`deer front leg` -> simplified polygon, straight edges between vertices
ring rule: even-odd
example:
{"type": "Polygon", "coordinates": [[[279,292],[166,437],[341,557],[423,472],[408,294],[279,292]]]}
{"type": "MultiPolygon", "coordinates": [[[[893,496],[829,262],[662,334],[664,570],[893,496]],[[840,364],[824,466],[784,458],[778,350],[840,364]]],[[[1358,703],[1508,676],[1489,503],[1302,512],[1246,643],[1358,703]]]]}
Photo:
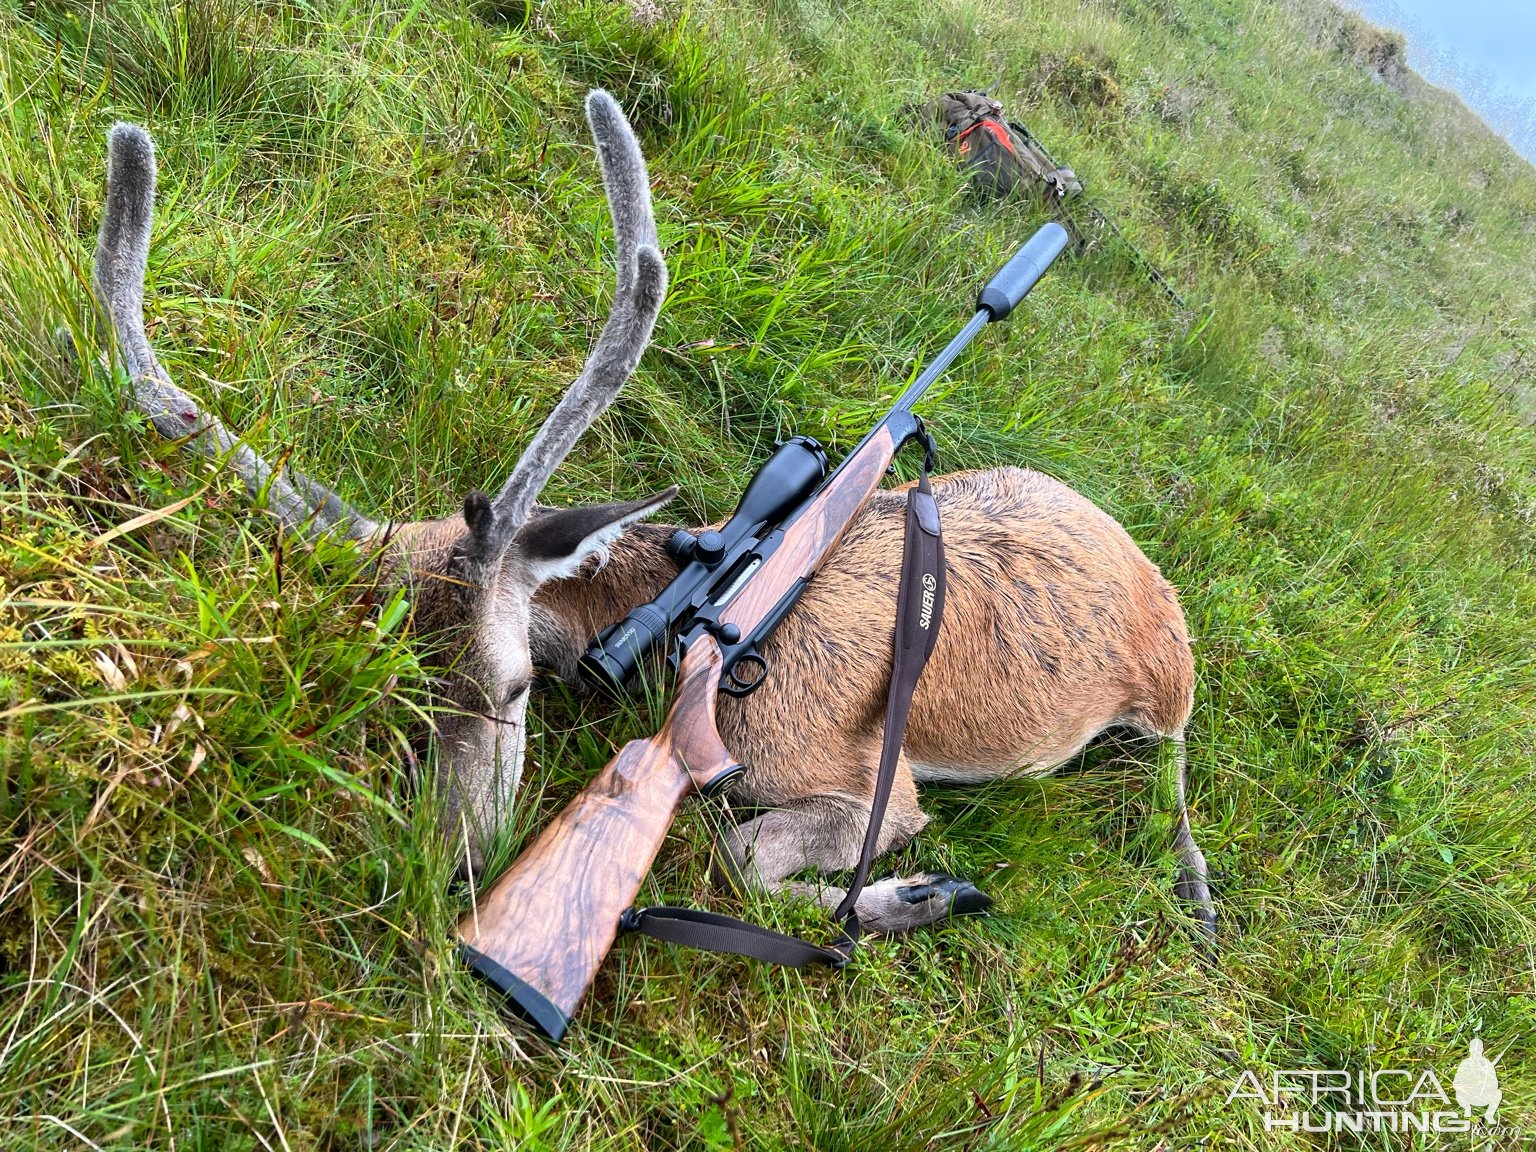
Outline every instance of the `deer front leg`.
{"type": "MultiPolygon", "coordinates": [[[[856,868],[870,815],[870,801],[837,794],[807,796],[724,831],[718,839],[714,882],[727,889],[757,888],[807,898],[832,912],[843,901],[847,890],[832,885],[790,880],[790,876],[807,871],[830,873],[856,868]]],[[[966,880],[942,874],[890,878],[867,884],[855,904],[861,926],[873,933],[899,933],[960,914],[983,912],[992,902],[966,880]]],[[[878,852],[882,854],[906,843],[927,823],[903,757],[883,823],[878,852]]]]}

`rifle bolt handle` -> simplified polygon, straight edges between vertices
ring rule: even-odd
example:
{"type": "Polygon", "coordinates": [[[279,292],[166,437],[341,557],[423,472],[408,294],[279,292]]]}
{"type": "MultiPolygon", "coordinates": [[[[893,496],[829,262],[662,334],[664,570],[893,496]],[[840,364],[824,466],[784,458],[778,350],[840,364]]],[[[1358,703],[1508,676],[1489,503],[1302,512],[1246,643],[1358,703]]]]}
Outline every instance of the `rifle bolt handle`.
{"type": "Polygon", "coordinates": [[[707,627],[707,631],[721,643],[725,645],[735,645],[741,641],[741,632],[739,627],[732,623],[713,623],[707,627]]]}

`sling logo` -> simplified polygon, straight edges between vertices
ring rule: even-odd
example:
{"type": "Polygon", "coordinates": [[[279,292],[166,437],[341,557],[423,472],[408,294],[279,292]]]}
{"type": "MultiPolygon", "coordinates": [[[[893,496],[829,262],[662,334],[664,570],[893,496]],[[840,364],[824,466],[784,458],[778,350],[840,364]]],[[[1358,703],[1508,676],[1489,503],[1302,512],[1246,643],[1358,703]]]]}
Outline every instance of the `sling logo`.
{"type": "Polygon", "coordinates": [[[920,615],[918,623],[920,628],[926,631],[930,628],[935,600],[936,578],[932,573],[925,573],[922,578],[923,595],[922,593],[920,615]]]}
{"type": "Polygon", "coordinates": [[[1486,1058],[1480,1037],[1472,1039],[1469,1054],[1457,1067],[1452,1083],[1455,1105],[1433,1069],[1317,1070],[1285,1070],[1273,1072],[1267,1085],[1252,1071],[1243,1071],[1232,1085],[1226,1103],[1248,1098],[1260,1110],[1265,1131],[1282,1130],[1313,1133],[1370,1132],[1489,1132],[1502,1098],[1495,1067],[1500,1057],[1486,1058]]]}

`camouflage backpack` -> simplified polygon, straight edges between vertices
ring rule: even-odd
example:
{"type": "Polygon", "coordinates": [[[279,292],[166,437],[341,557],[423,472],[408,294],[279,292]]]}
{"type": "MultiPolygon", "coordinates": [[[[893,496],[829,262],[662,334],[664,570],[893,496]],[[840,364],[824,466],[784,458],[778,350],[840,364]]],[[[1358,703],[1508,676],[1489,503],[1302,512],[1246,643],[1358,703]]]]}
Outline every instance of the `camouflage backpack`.
{"type": "Polygon", "coordinates": [[[947,149],[969,176],[972,186],[988,197],[1002,198],[1019,189],[1036,193],[1053,202],[1081,194],[1082,186],[1070,168],[1056,165],[1023,125],[1007,121],[1001,104],[979,91],[945,93],[937,101],[937,119],[943,125],[947,149]]]}

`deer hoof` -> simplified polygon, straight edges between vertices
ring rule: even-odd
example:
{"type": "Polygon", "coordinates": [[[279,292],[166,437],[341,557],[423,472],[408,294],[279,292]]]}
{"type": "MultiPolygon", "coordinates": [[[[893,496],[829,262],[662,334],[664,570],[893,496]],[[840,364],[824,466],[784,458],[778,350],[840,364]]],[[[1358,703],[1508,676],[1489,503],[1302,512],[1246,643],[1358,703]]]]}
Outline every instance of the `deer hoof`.
{"type": "Polygon", "coordinates": [[[1214,959],[1218,950],[1217,916],[1208,885],[1203,878],[1188,871],[1183,871],[1175,885],[1175,897],[1189,907],[1191,915],[1200,928],[1200,943],[1203,951],[1210,957],[1214,959]]]}
{"type": "Polygon", "coordinates": [[[916,883],[905,885],[898,889],[898,898],[906,904],[917,904],[933,901],[941,902],[946,908],[945,917],[985,913],[994,902],[967,880],[945,874],[926,874],[916,883]]]}

